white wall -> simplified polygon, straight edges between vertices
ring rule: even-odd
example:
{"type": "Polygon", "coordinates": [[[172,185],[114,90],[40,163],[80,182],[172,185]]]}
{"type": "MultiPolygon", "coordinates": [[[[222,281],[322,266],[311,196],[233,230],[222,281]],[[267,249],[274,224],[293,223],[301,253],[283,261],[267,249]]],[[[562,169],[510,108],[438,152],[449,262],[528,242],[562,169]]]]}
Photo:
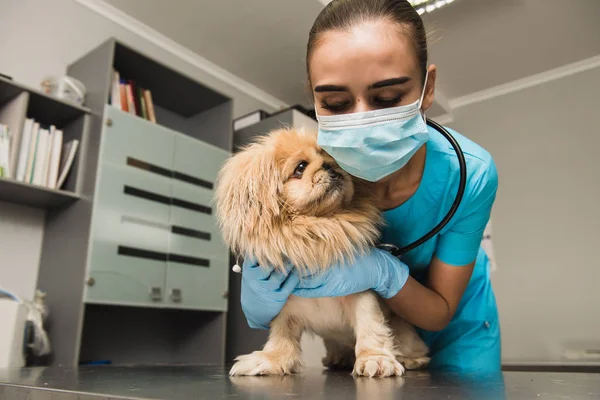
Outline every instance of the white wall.
{"type": "Polygon", "coordinates": [[[538,86],[457,109],[455,121],[450,126],[471,138],[489,150],[496,161],[499,174],[499,191],[492,217],[498,270],[492,275],[501,317],[504,361],[508,362],[519,361],[559,361],[565,350],[585,348],[600,350],[600,265],[597,248],[600,237],[600,156],[600,128],[596,125],[600,106],[600,67],[538,86]]]}
{"type": "MultiPolygon", "coordinates": [[[[71,0],[0,0],[0,72],[37,89],[44,77],[65,74],[67,65],[112,36],[194,78],[232,98],[234,116],[239,116],[260,108],[272,112],[271,107],[256,100],[241,92],[226,82],[216,80],[206,72],[174,57],[168,52],[71,0]]],[[[44,220],[44,215],[41,211],[0,202],[0,285],[16,291],[25,298],[31,298],[34,293],[44,220]]]]}

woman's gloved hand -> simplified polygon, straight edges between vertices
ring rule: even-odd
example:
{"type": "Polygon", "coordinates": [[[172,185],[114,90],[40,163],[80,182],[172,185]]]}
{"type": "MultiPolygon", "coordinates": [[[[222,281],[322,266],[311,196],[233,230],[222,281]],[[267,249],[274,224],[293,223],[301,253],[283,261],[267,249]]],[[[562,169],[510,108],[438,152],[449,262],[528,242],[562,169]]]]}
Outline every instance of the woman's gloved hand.
{"type": "MultiPolygon", "coordinates": [[[[364,255],[356,257],[355,262],[351,265],[339,264],[332,266],[322,273],[303,278],[291,294],[296,296],[312,298],[344,296],[373,289],[379,296],[387,299],[391,298],[399,292],[407,281],[409,274],[409,270],[406,264],[402,263],[398,258],[383,250],[372,248],[364,255]]],[[[295,270],[292,275],[296,274],[295,270]]]]}
{"type": "Polygon", "coordinates": [[[280,273],[268,267],[260,266],[252,260],[245,260],[242,269],[241,298],[242,309],[251,328],[268,329],[270,323],[279,313],[285,304],[289,296],[298,283],[300,278],[295,274],[290,274],[291,268],[289,269],[287,274],[280,273]]]}

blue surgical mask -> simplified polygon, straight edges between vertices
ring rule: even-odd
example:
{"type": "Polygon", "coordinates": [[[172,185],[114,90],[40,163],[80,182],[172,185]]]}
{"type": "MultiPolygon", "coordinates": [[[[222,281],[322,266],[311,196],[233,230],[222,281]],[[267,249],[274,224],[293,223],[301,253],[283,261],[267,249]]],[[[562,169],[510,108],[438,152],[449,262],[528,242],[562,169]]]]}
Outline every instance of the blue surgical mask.
{"type": "Polygon", "coordinates": [[[317,116],[319,126],[317,144],[336,160],[340,167],[353,176],[372,182],[378,181],[404,167],[421,146],[430,138],[425,120],[420,111],[422,100],[427,80],[426,76],[424,88],[420,99],[409,105],[356,113],[327,116],[317,116]]]}

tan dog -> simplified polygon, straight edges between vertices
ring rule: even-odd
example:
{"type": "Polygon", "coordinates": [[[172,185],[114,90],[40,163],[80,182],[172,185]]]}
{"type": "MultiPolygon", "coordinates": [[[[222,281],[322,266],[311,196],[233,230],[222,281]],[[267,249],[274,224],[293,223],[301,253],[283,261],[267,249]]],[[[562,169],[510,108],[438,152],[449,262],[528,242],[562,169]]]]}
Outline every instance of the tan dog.
{"type": "MultiPolygon", "coordinates": [[[[377,242],[382,221],[381,214],[363,186],[335,164],[334,160],[317,146],[315,135],[282,128],[262,137],[230,158],[220,172],[216,188],[217,216],[226,243],[237,256],[254,258],[259,263],[284,272],[286,264],[295,266],[301,273],[317,273],[336,263],[349,262],[377,242]]],[[[322,363],[328,367],[353,367],[353,374],[371,376],[403,375],[404,367],[411,369],[426,365],[428,349],[412,327],[390,311],[375,293],[370,291],[348,296],[312,299],[290,296],[279,315],[271,322],[269,339],[262,350],[238,357],[230,375],[259,375],[286,374],[299,371],[302,366],[300,340],[305,331],[323,337],[327,353],[322,363]]]]}

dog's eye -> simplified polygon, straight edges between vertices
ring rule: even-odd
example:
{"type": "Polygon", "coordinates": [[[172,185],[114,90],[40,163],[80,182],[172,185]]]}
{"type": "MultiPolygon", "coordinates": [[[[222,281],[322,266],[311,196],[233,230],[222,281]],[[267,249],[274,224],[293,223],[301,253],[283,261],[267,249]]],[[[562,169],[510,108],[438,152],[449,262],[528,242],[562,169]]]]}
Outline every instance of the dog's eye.
{"type": "Polygon", "coordinates": [[[293,174],[293,177],[296,178],[302,178],[302,176],[305,170],[308,165],[308,162],[304,161],[301,161],[296,168],[293,174]]]}

